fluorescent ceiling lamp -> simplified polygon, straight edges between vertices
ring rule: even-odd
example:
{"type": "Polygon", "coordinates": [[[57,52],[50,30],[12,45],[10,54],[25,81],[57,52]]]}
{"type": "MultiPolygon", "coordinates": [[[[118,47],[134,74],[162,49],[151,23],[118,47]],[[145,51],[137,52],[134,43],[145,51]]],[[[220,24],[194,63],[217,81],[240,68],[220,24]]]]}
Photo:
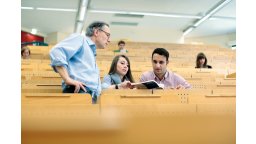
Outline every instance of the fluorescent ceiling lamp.
{"type": "Polygon", "coordinates": [[[209,12],[207,15],[212,15],[222,8],[223,7],[227,5],[228,3],[232,1],[233,0],[224,0],[220,2],[219,5],[209,12]]]}
{"type": "Polygon", "coordinates": [[[190,32],[195,28],[197,27],[202,23],[209,18],[218,11],[225,6],[230,2],[233,0],[223,0],[219,2],[213,7],[208,11],[207,11],[206,15],[202,17],[202,18],[198,20],[191,26],[190,26],[184,30],[183,36],[184,35],[186,35],[190,32]],[[192,27],[193,29],[190,28],[192,27]]]}
{"type": "Polygon", "coordinates": [[[67,9],[53,8],[35,8],[38,10],[52,11],[60,11],[71,12],[75,12],[78,10],[74,9],[67,9]]]}
{"type": "Polygon", "coordinates": [[[192,27],[190,27],[183,32],[183,36],[184,36],[191,32],[194,28],[192,27]]]}
{"type": "Polygon", "coordinates": [[[187,18],[194,19],[198,19],[201,17],[199,16],[188,15],[180,14],[171,14],[157,13],[152,13],[138,12],[130,12],[130,14],[137,15],[143,15],[152,16],[165,17],[180,18],[187,18]]]}
{"type": "Polygon", "coordinates": [[[84,19],[86,8],[87,7],[82,6],[84,7],[81,7],[79,15],[79,19],[77,20],[82,21],[84,20],[84,19]]]}
{"type": "Polygon", "coordinates": [[[199,20],[194,24],[192,25],[195,27],[196,27],[210,17],[210,15],[208,16],[206,18],[206,16],[199,20]]]}
{"type": "Polygon", "coordinates": [[[234,17],[229,17],[217,16],[213,16],[208,19],[210,20],[216,20],[220,19],[231,20],[236,20],[236,18],[234,17]]]}
{"type": "MultiPolygon", "coordinates": [[[[168,14],[166,13],[157,13],[141,12],[124,11],[114,10],[101,10],[89,9],[88,11],[92,13],[97,13],[114,14],[119,14],[132,15],[136,15],[153,16],[164,17],[181,18],[196,19],[200,19],[204,17],[201,16],[198,16],[185,14],[173,13],[168,14]]],[[[210,20],[217,19],[221,19],[234,20],[237,18],[233,17],[229,17],[217,16],[211,16],[210,20]]]]}
{"type": "Polygon", "coordinates": [[[31,10],[35,9],[32,7],[21,7],[21,9],[31,10]]]}
{"type": "Polygon", "coordinates": [[[31,32],[32,34],[36,34],[37,33],[37,29],[33,28],[31,32]]]}
{"type": "Polygon", "coordinates": [[[84,26],[84,22],[82,21],[77,21],[75,27],[75,31],[73,32],[77,33],[81,33],[81,31],[82,31],[84,26]]]}
{"type": "Polygon", "coordinates": [[[95,13],[102,13],[117,14],[124,14],[139,15],[153,16],[164,17],[182,18],[196,19],[200,19],[201,17],[202,16],[198,16],[183,14],[178,14],[174,13],[176,14],[172,13],[174,14],[170,13],[171,14],[165,13],[158,13],[142,12],[138,12],[126,11],[110,10],[95,10],[91,9],[87,11],[90,11],[88,12],[95,13]]]}
{"type": "Polygon", "coordinates": [[[126,26],[136,26],[139,24],[135,22],[112,22],[109,24],[113,25],[126,26]]]}
{"type": "Polygon", "coordinates": [[[230,2],[233,0],[224,0],[220,2],[219,2],[216,7],[212,8],[209,12],[208,10],[208,13],[194,24],[192,25],[196,27],[206,20],[211,16],[214,14],[229,3],[230,2]]]}

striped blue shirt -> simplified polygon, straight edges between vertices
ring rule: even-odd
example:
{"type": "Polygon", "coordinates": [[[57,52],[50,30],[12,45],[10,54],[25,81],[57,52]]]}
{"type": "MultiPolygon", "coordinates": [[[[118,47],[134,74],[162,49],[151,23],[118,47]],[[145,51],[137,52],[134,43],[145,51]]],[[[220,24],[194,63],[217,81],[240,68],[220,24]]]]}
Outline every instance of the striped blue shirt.
{"type": "MultiPolygon", "coordinates": [[[[56,73],[57,72],[54,66],[61,66],[65,67],[70,77],[71,78],[75,80],[79,81],[85,84],[87,88],[88,88],[92,91],[98,96],[100,95],[101,91],[101,87],[100,76],[98,67],[96,63],[96,46],[95,44],[90,38],[80,34],[76,33],[75,34],[71,34],[70,36],[59,43],[52,48],[50,52],[51,64],[51,65],[56,73]]],[[[64,89],[65,85],[64,81],[62,81],[62,88],[64,89]]]]}

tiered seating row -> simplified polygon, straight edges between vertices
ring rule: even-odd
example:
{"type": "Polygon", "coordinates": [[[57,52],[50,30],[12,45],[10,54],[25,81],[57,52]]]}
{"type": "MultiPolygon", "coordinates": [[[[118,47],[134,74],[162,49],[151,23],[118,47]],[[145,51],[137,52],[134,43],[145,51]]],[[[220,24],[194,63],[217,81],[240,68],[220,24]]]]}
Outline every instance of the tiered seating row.
{"type": "MultiPolygon", "coordinates": [[[[98,104],[92,104],[90,94],[65,94],[61,93],[61,77],[51,69],[48,54],[50,47],[44,49],[37,47],[30,47],[33,55],[29,61],[22,61],[22,96],[21,100],[22,106],[22,143],[74,143],[81,144],[85,142],[90,143],[183,143],[206,143],[210,144],[235,143],[236,87],[236,78],[226,78],[225,75],[235,72],[235,52],[214,46],[203,46],[191,45],[144,43],[127,43],[128,55],[131,61],[131,68],[136,81],[138,81],[141,73],[152,69],[151,60],[151,54],[154,48],[159,47],[163,47],[168,49],[171,55],[171,61],[169,65],[169,69],[183,76],[193,86],[193,90],[143,90],[139,89],[127,90],[104,90],[98,100],[98,104]],[[197,53],[202,51],[206,53],[209,63],[215,68],[211,70],[198,70],[194,69],[195,57],[197,53]]],[[[97,50],[97,61],[98,65],[101,70],[101,78],[107,73],[113,58],[117,53],[113,53],[114,45],[110,45],[110,49],[97,50]]]]}

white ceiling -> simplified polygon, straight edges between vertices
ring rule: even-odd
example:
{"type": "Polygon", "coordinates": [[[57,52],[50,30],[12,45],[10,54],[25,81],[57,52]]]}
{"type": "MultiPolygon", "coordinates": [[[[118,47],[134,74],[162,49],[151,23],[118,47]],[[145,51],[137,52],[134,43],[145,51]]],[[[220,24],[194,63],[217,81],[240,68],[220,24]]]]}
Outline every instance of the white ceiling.
{"type": "MultiPolygon", "coordinates": [[[[115,10],[145,12],[152,12],[172,14],[182,14],[196,16],[202,16],[210,9],[221,0],[91,0],[88,9],[105,10],[115,10]]],[[[136,26],[123,26],[109,25],[113,28],[118,27],[123,29],[123,33],[130,34],[136,34],[136,29],[144,28],[153,29],[164,28],[181,32],[198,19],[184,18],[156,17],[154,16],[145,16],[142,18],[117,17],[113,14],[94,13],[88,12],[85,22],[85,26],[96,20],[106,21],[107,23],[116,22],[135,22],[139,24],[136,26]],[[135,31],[131,33],[131,29],[135,31]]],[[[33,10],[27,10],[21,9],[21,27],[28,29],[37,28],[40,33],[47,35],[48,33],[57,32],[72,33],[74,30],[77,12],[69,12],[33,10]]],[[[229,17],[232,19],[223,19],[207,20],[186,36],[188,37],[195,37],[213,35],[219,35],[232,33],[236,33],[236,1],[232,0],[231,2],[212,16],[229,17]]],[[[41,7],[48,8],[77,9],[78,11],[79,0],[21,0],[21,7],[32,7],[37,8],[41,7]]]]}

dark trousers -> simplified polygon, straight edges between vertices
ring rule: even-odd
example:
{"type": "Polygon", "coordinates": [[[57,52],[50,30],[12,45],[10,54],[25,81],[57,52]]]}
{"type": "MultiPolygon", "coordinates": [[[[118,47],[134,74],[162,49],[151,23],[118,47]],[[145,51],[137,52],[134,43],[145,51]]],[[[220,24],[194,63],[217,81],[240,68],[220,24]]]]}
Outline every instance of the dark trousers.
{"type": "MultiPolygon", "coordinates": [[[[84,91],[84,90],[80,88],[80,89],[78,93],[89,93],[92,97],[92,104],[96,104],[97,102],[97,97],[94,92],[89,89],[90,88],[85,87],[86,91],[84,91]]],[[[65,93],[74,93],[75,87],[76,86],[71,85],[69,86],[65,86],[65,87],[62,92],[65,93]]]]}

